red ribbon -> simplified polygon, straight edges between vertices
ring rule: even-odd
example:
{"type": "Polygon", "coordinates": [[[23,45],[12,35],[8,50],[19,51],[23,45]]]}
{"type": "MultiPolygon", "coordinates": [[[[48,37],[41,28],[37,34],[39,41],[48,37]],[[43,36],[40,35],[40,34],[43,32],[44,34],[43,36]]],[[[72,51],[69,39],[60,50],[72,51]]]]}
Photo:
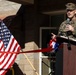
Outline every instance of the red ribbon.
{"type": "Polygon", "coordinates": [[[19,53],[32,53],[43,52],[51,52],[53,50],[50,46],[49,48],[45,48],[40,50],[34,50],[22,52],[19,53]]]}
{"type": "Polygon", "coordinates": [[[49,48],[46,48],[38,50],[32,50],[28,51],[16,52],[1,52],[0,50],[0,53],[8,53],[6,54],[13,53],[17,54],[26,53],[31,53],[44,52],[51,52],[53,49],[51,47],[47,47],[49,48]]]}

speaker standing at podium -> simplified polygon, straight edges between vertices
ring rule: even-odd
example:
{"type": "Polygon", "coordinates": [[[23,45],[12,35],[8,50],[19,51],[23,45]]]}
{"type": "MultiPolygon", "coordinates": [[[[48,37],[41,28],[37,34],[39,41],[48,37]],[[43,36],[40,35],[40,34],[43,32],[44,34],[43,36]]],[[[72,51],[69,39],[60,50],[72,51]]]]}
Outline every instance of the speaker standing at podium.
{"type": "MultiPolygon", "coordinates": [[[[63,46],[65,50],[63,51],[65,52],[60,53],[62,52],[58,52],[56,55],[55,71],[55,74],[52,75],[76,75],[76,72],[74,72],[75,70],[74,69],[76,68],[75,64],[76,65],[74,60],[76,60],[75,54],[76,56],[75,52],[76,52],[75,50],[71,50],[76,48],[73,44],[71,48],[71,46],[72,42],[71,44],[71,40],[73,43],[74,41],[76,46],[76,4],[72,3],[67,3],[66,6],[66,11],[67,19],[61,23],[61,24],[59,28],[58,35],[56,35],[53,33],[51,33],[52,35],[51,39],[52,38],[51,40],[54,40],[55,38],[55,41],[61,44],[61,43],[65,42],[67,43],[63,46]],[[72,51],[67,51],[70,50],[72,51]],[[67,40],[66,38],[67,36],[67,40]],[[72,41],[71,39],[72,37],[72,41]]],[[[60,51],[62,50],[61,48],[60,51]]]]}
{"type": "MultiPolygon", "coordinates": [[[[67,3],[66,6],[66,11],[67,19],[61,23],[60,27],[59,28],[58,35],[61,36],[68,37],[68,41],[70,37],[71,38],[72,38],[76,40],[76,4],[72,3],[67,3]]],[[[52,33],[53,36],[52,37],[53,40],[56,36],[56,35],[52,33]]]]}
{"type": "Polygon", "coordinates": [[[66,12],[67,16],[67,20],[65,20],[65,21],[61,23],[59,30],[58,35],[61,35],[67,37],[68,35],[71,39],[72,38],[76,39],[76,4],[72,3],[67,3],[66,6],[66,10],[67,14],[66,12]]]}

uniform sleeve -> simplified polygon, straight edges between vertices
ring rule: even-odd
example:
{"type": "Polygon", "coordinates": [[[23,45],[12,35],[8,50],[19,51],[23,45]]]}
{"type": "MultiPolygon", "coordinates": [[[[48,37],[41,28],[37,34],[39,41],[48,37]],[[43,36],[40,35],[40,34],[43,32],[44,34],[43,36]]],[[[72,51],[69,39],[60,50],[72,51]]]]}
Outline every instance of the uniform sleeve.
{"type": "Polygon", "coordinates": [[[76,37],[76,25],[75,23],[73,35],[76,37]]]}
{"type": "Polygon", "coordinates": [[[59,28],[58,35],[62,35],[64,32],[65,26],[64,22],[62,22],[59,28]]]}

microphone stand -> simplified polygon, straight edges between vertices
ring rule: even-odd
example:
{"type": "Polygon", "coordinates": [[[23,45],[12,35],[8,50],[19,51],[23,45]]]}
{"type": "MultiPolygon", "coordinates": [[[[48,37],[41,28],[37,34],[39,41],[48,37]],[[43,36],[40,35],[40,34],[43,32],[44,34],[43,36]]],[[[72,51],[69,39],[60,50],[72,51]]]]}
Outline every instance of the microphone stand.
{"type": "Polygon", "coordinates": [[[67,43],[68,50],[71,50],[71,45],[70,40],[68,35],[68,45],[67,43]]]}
{"type": "Polygon", "coordinates": [[[74,35],[72,33],[72,31],[67,31],[67,33],[66,33],[68,38],[68,42],[67,47],[68,45],[68,50],[71,50],[71,45],[69,37],[70,35],[74,35]]]}

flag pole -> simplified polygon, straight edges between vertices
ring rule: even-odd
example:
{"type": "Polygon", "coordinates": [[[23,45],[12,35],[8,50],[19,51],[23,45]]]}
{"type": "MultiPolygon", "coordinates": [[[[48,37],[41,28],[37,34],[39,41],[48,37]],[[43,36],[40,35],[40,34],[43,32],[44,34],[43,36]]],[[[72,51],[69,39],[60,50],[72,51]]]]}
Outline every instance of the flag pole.
{"type": "MultiPolygon", "coordinates": [[[[39,75],[35,68],[32,64],[28,58],[26,54],[23,54],[29,63],[33,69],[35,71],[36,75],[39,75]]],[[[22,50],[21,50],[22,52],[24,51],[22,50]]]]}

